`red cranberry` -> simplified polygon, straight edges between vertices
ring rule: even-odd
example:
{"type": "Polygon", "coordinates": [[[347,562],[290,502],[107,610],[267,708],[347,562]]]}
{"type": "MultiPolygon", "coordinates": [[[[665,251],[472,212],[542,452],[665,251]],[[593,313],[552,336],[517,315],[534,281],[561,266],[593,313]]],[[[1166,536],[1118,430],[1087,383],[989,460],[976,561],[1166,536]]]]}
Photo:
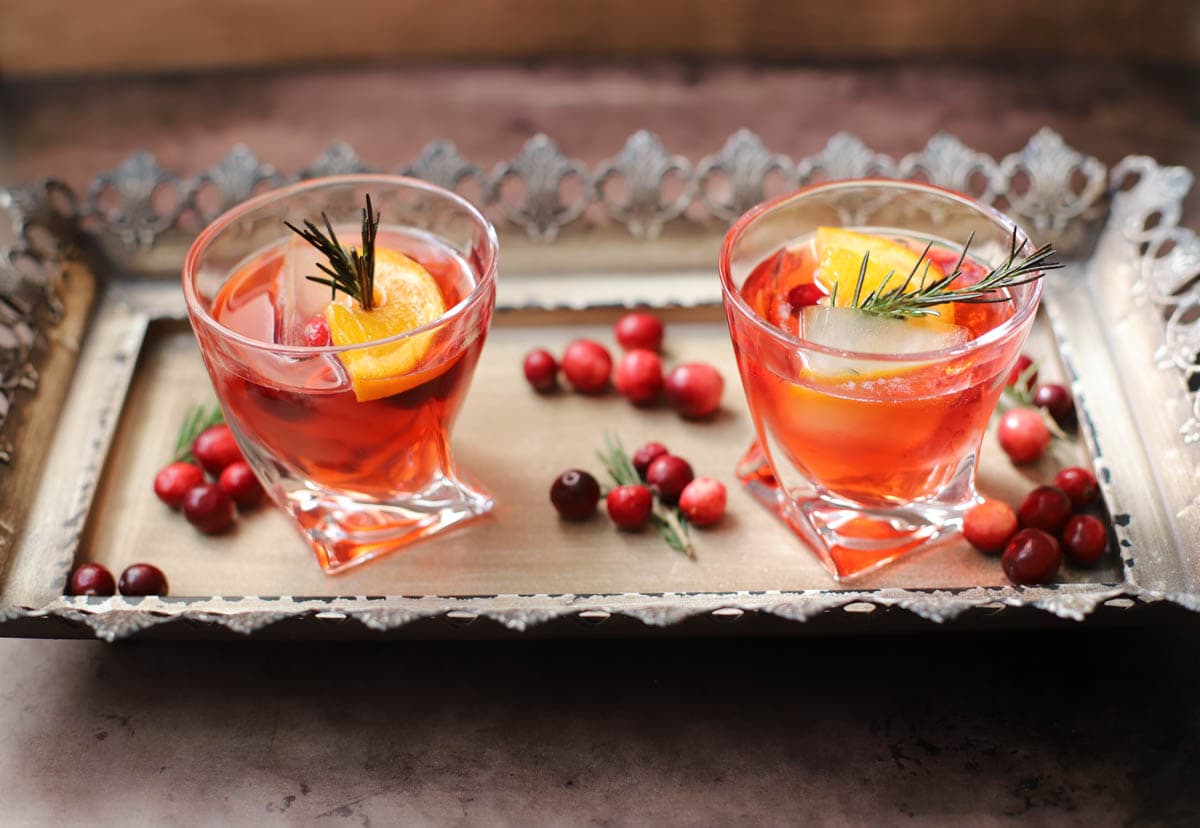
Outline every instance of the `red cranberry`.
{"type": "Polygon", "coordinates": [[[641,349],[656,351],[660,350],[664,334],[664,327],[662,321],[650,313],[640,312],[624,314],[614,326],[614,333],[617,341],[625,350],[641,349]]]}
{"type": "Polygon", "coordinates": [[[206,471],[215,476],[231,463],[244,459],[229,427],[223,423],[210,427],[199,434],[193,442],[192,453],[206,471]]]}
{"type": "Polygon", "coordinates": [[[327,319],[321,312],[309,318],[302,329],[302,344],[309,347],[325,347],[332,344],[332,338],[327,319]]]}
{"type": "Polygon", "coordinates": [[[649,488],[642,485],[626,485],[613,488],[606,497],[606,506],[610,517],[619,529],[630,531],[640,531],[649,520],[653,506],[653,496],[649,488]]]}
{"type": "Polygon", "coordinates": [[[647,469],[646,482],[662,501],[674,504],[684,489],[694,478],[693,470],[686,460],[666,453],[654,459],[647,469]]]}
{"type": "Polygon", "coordinates": [[[550,492],[550,499],[555,508],[564,519],[575,521],[581,521],[591,516],[595,511],[601,495],[599,484],[593,476],[584,470],[572,469],[561,473],[553,483],[550,492]]]}
{"type": "Polygon", "coordinates": [[[204,472],[199,466],[188,462],[173,462],[158,472],[154,480],[154,492],[161,501],[172,508],[178,508],[187,492],[194,487],[204,482],[204,472]]]}
{"type": "Polygon", "coordinates": [[[656,442],[649,442],[637,450],[632,457],[632,462],[640,477],[645,481],[648,468],[657,457],[668,454],[668,450],[663,444],[656,442]]]}
{"type": "Polygon", "coordinates": [[[525,357],[523,367],[525,376],[528,382],[535,390],[543,392],[554,389],[557,385],[558,363],[549,351],[539,348],[528,353],[525,357]]]}
{"type": "Polygon", "coordinates": [[[1082,509],[1098,498],[1099,490],[1096,479],[1090,471],[1081,467],[1069,467],[1060,471],[1055,478],[1055,485],[1066,493],[1075,509],[1082,509]]]}
{"type": "Polygon", "coordinates": [[[612,369],[612,360],[608,350],[598,343],[590,340],[575,340],[566,347],[562,358],[561,367],[566,378],[575,390],[589,394],[601,392],[607,385],[612,369]]]}
{"type": "Polygon", "coordinates": [[[196,529],[207,534],[213,534],[223,531],[232,524],[234,517],[234,503],[218,484],[205,483],[191,489],[185,496],[182,506],[185,517],[196,529]]]}
{"type": "MultiPolygon", "coordinates": [[[[1024,373],[1034,364],[1031,358],[1022,353],[1018,358],[1007,379],[1006,385],[1010,387],[1015,386],[1023,373],[1024,373]]],[[[1034,370],[1026,381],[1025,386],[1026,390],[1032,389],[1036,382],[1038,374],[1034,370]]]]}
{"type": "Polygon", "coordinates": [[[1071,502],[1068,496],[1059,488],[1052,486],[1039,486],[1029,493],[1018,509],[1020,525],[1024,528],[1034,528],[1057,534],[1065,525],[1071,514],[1071,502]]]}
{"type": "Polygon", "coordinates": [[[1029,463],[1037,460],[1048,446],[1051,438],[1049,430],[1042,418],[1037,412],[1030,409],[1016,408],[1004,413],[997,429],[997,437],[1001,447],[1014,463],[1029,463]]]}
{"type": "Polygon", "coordinates": [[[1062,532],[1061,539],[1067,555],[1075,563],[1087,565],[1094,564],[1102,557],[1108,546],[1108,534],[1104,522],[1091,515],[1076,515],[1070,518],[1062,532]]]}
{"type": "Polygon", "coordinates": [[[122,573],[119,580],[119,589],[121,594],[125,596],[131,596],[168,595],[168,584],[164,573],[158,568],[149,564],[137,563],[129,566],[122,573]]]}
{"type": "Polygon", "coordinates": [[[698,527],[705,527],[717,523],[725,513],[727,500],[725,486],[720,482],[710,477],[701,477],[693,480],[685,486],[679,498],[679,507],[686,519],[692,524],[698,527]]]}
{"type": "Polygon", "coordinates": [[[787,300],[793,309],[798,309],[817,304],[826,294],[814,283],[809,282],[795,286],[788,291],[787,300]]]}
{"type": "Polygon", "coordinates": [[[81,596],[113,596],[116,592],[116,583],[112,574],[106,567],[96,563],[83,563],[72,572],[69,583],[68,591],[70,595],[81,596]]]}
{"type": "Polygon", "coordinates": [[[264,491],[262,485],[254,474],[249,464],[244,461],[239,461],[229,465],[222,471],[218,483],[220,489],[234,501],[239,508],[246,509],[256,506],[261,502],[264,491]]]}
{"type": "Polygon", "coordinates": [[[980,551],[989,554],[1000,554],[1018,530],[1018,518],[1013,509],[1005,502],[994,500],[986,500],[969,509],[965,514],[962,531],[965,539],[974,547],[980,551]]]}
{"type": "Polygon", "coordinates": [[[1047,583],[1053,578],[1061,563],[1061,551],[1058,541],[1051,535],[1041,530],[1032,528],[1021,530],[1014,536],[1005,549],[1002,556],[1002,566],[1006,575],[1013,583],[1025,585],[1047,583]]]}
{"type": "Polygon", "coordinates": [[[1077,425],[1076,412],[1073,399],[1069,391],[1063,386],[1059,384],[1046,384],[1039,387],[1033,396],[1033,402],[1037,407],[1045,409],[1059,426],[1065,430],[1073,430],[1077,425]]]}
{"type": "Polygon", "coordinates": [[[713,366],[703,363],[687,363],[674,368],[667,376],[665,382],[666,394],[673,408],[685,418],[702,418],[713,414],[719,407],[723,389],[723,377],[713,366]]]}
{"type": "Polygon", "coordinates": [[[646,349],[632,349],[625,353],[617,364],[614,380],[618,392],[632,403],[639,404],[650,402],[657,397],[663,386],[662,364],[658,355],[646,349]]]}

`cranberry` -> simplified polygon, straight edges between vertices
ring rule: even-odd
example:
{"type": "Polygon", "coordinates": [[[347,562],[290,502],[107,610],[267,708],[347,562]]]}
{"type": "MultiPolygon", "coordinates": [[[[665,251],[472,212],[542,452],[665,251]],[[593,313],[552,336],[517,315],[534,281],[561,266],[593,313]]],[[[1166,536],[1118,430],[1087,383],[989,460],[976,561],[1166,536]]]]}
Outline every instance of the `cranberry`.
{"type": "Polygon", "coordinates": [[[617,341],[625,350],[641,349],[656,351],[660,350],[664,334],[664,327],[662,321],[650,313],[640,312],[624,314],[614,326],[614,333],[617,341]]]}
{"type": "Polygon", "coordinates": [[[1098,498],[1099,490],[1095,476],[1087,469],[1080,467],[1069,467],[1060,471],[1055,478],[1054,484],[1066,493],[1075,509],[1082,509],[1098,498]]]}
{"type": "Polygon", "coordinates": [[[165,467],[156,474],[154,481],[154,492],[161,501],[172,508],[178,508],[187,492],[194,487],[204,482],[204,472],[199,466],[188,462],[174,462],[165,467]]]}
{"type": "Polygon", "coordinates": [[[1099,519],[1091,515],[1074,515],[1067,523],[1061,534],[1061,540],[1068,558],[1074,563],[1086,565],[1094,564],[1102,557],[1108,546],[1108,534],[1105,524],[1099,519]]]}
{"type": "Polygon", "coordinates": [[[625,353],[617,364],[614,380],[618,392],[632,403],[639,404],[650,402],[657,397],[663,386],[662,364],[658,355],[647,349],[632,349],[625,353]]]}
{"type": "Polygon", "coordinates": [[[1022,528],[1034,528],[1057,534],[1065,525],[1071,514],[1071,502],[1068,496],[1059,488],[1052,486],[1039,486],[1029,493],[1018,509],[1019,522],[1022,528]]]}
{"type": "Polygon", "coordinates": [[[231,463],[244,459],[229,427],[223,423],[207,428],[197,436],[192,445],[192,453],[206,471],[215,476],[231,463]]]}
{"type": "Polygon", "coordinates": [[[649,520],[653,506],[653,494],[645,485],[625,485],[611,489],[606,498],[606,506],[610,517],[619,529],[630,531],[640,531],[649,520]]]}
{"type": "Polygon", "coordinates": [[[1018,530],[1018,518],[1013,509],[1005,502],[994,500],[986,500],[968,510],[965,514],[962,531],[965,539],[979,551],[990,554],[1000,554],[1018,530]]]}
{"type": "Polygon", "coordinates": [[[119,589],[121,594],[127,596],[135,596],[164,595],[168,594],[168,584],[164,573],[158,568],[149,564],[137,563],[129,566],[122,573],[119,580],[119,589]]]}
{"type": "Polygon", "coordinates": [[[1059,426],[1065,430],[1073,430],[1077,425],[1076,412],[1073,399],[1069,391],[1063,385],[1050,383],[1040,386],[1034,394],[1033,402],[1037,407],[1045,409],[1059,426]]]}
{"type": "Polygon", "coordinates": [[[581,521],[591,516],[595,511],[600,498],[600,487],[595,478],[586,471],[575,469],[571,469],[560,474],[553,483],[550,492],[550,499],[555,508],[564,519],[575,521],[581,521]]]}
{"type": "Polygon", "coordinates": [[[1051,436],[1045,422],[1037,412],[1027,408],[1015,408],[1004,413],[997,429],[997,437],[1001,447],[1014,463],[1028,463],[1038,460],[1049,444],[1051,436]]]}
{"type": "Polygon", "coordinates": [[[632,462],[640,477],[645,481],[648,468],[653,461],[659,456],[667,454],[668,450],[663,444],[656,442],[649,442],[637,450],[632,457],[632,462]]]}
{"type": "MultiPolygon", "coordinates": [[[[1016,385],[1022,375],[1034,364],[1031,358],[1022,353],[1018,358],[1007,379],[1006,385],[1012,387],[1016,385]]],[[[1038,374],[1035,369],[1029,376],[1025,384],[1026,390],[1032,389],[1037,379],[1038,374]]]]}
{"type": "Polygon", "coordinates": [[[672,503],[678,499],[684,489],[694,478],[694,472],[686,460],[670,454],[664,454],[653,460],[647,469],[646,482],[663,502],[672,503]]]}
{"type": "Polygon", "coordinates": [[[328,322],[324,314],[318,313],[309,318],[302,329],[302,344],[309,347],[325,347],[332,344],[332,339],[328,322]]]}
{"type": "Polygon", "coordinates": [[[721,375],[713,366],[703,363],[686,363],[675,368],[667,375],[665,383],[666,394],[673,408],[685,418],[701,418],[713,414],[719,408],[724,383],[721,375]]]}
{"type": "Polygon", "coordinates": [[[229,465],[222,471],[218,483],[220,489],[234,501],[239,508],[245,509],[254,507],[260,503],[264,492],[261,484],[253,472],[249,464],[244,461],[238,461],[229,465]]]}
{"type": "Polygon", "coordinates": [[[788,290],[787,301],[794,310],[817,304],[826,294],[815,284],[810,282],[798,285],[788,290]]]}
{"type": "Polygon", "coordinates": [[[182,504],[183,511],[186,518],[196,529],[207,534],[213,534],[223,531],[232,524],[234,517],[234,503],[218,484],[205,483],[195,487],[186,494],[182,504]]]}
{"type": "Polygon", "coordinates": [[[679,507],[686,519],[696,527],[705,527],[717,523],[725,513],[727,500],[725,486],[714,478],[702,477],[693,480],[685,486],[679,498],[679,507]]]}
{"type": "Polygon", "coordinates": [[[612,370],[612,360],[608,351],[597,342],[582,339],[574,341],[568,345],[563,354],[561,366],[565,377],[576,390],[585,393],[597,393],[603,390],[607,384],[612,370]]]}
{"type": "Polygon", "coordinates": [[[1015,584],[1040,584],[1049,582],[1058,570],[1062,557],[1059,543],[1053,536],[1039,529],[1022,529],[1014,536],[1005,549],[1002,556],[1002,566],[1007,577],[1015,584]]]}
{"type": "Polygon", "coordinates": [[[77,567],[71,574],[68,590],[70,595],[83,596],[113,596],[116,592],[116,583],[112,574],[106,567],[96,563],[84,563],[77,567]]]}
{"type": "Polygon", "coordinates": [[[525,377],[529,384],[537,391],[544,392],[554,389],[557,385],[558,363],[549,351],[540,348],[529,352],[525,357],[523,367],[525,377]]]}

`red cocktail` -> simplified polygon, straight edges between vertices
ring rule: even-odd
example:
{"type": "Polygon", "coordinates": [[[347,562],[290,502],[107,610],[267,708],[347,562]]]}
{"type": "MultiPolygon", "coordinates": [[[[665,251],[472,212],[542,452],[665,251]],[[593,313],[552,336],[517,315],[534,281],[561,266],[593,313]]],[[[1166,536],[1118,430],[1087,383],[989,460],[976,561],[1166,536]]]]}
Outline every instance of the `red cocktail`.
{"type": "Polygon", "coordinates": [[[1035,251],[1026,243],[1015,244],[1013,223],[963,197],[928,186],[903,182],[839,182],[819,186],[756,208],[730,230],[721,258],[726,308],[743,384],[760,439],[738,469],[745,483],[812,545],[837,577],[863,572],[958,530],[964,510],[975,502],[974,473],[981,438],[1034,317],[1044,256],[1005,282],[994,282],[999,266],[1014,270],[1035,251]]]}
{"type": "Polygon", "coordinates": [[[449,448],[449,434],[483,346],[494,301],[496,242],[491,226],[464,200],[428,184],[385,176],[354,176],[306,183],[253,200],[217,220],[195,243],[185,265],[184,280],[190,313],[213,384],[238,442],[275,501],[292,516],[329,573],[360,563],[490,510],[492,498],[460,480],[449,448]],[[336,247],[348,251],[358,241],[356,224],[346,221],[362,208],[364,194],[373,198],[383,220],[372,240],[372,302],[330,288],[331,265],[321,251],[287,228],[326,213],[336,247]]]}

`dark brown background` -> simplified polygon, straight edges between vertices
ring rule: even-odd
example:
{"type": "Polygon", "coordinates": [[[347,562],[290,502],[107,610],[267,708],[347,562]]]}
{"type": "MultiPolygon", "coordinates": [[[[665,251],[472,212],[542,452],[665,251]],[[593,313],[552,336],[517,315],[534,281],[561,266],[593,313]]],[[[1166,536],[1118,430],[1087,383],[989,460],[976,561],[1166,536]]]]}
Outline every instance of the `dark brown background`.
{"type": "Polygon", "coordinates": [[[1200,43],[1200,7],[1190,0],[1006,0],[1000,3],[965,0],[744,0],[445,0],[343,0],[337,4],[312,0],[134,0],[105,4],[65,0],[6,0],[5,25],[0,28],[0,71],[13,75],[94,72],[108,73],[289,66],[371,61],[622,58],[653,56],[790,60],[927,59],[933,58],[1031,60],[1090,58],[1151,61],[1179,65],[1195,64],[1200,43]]]}
{"type": "MultiPolygon", "coordinates": [[[[1194,824],[1199,820],[1200,650],[1194,625],[1134,629],[748,641],[437,646],[108,646],[76,642],[0,641],[0,801],[15,822],[130,824],[420,823],[495,824],[1194,824]]],[[[817,152],[832,133],[845,129],[895,157],[918,148],[940,128],[997,157],[1017,149],[1042,124],[1109,164],[1133,152],[1200,171],[1199,4],[1192,2],[1007,2],[617,2],[598,4],[481,0],[437,3],[180,2],[84,4],[55,0],[6,0],[0,11],[0,183],[54,174],[78,186],[141,147],[178,172],[195,173],[241,141],[289,172],[336,139],[349,140],[371,164],[393,168],[437,136],[453,139],[467,156],[488,165],[513,155],[528,136],[544,130],[570,154],[592,162],[613,154],[635,128],[654,129],[672,151],[698,158],[744,125],[793,158],[817,152]]]]}

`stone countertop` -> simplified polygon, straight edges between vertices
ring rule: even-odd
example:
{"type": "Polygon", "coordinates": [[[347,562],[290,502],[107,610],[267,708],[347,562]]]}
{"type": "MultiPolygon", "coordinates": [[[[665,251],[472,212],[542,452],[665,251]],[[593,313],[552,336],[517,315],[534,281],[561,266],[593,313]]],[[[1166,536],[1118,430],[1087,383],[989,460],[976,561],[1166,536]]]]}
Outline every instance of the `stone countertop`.
{"type": "MultiPolygon", "coordinates": [[[[704,641],[390,644],[125,644],[0,640],[0,806],[5,824],[193,825],[332,824],[896,824],[1191,824],[1200,820],[1199,646],[1194,625],[971,634],[937,630],[925,635],[704,641]]],[[[1200,170],[1200,128],[1194,72],[1101,66],[708,66],[653,63],[630,68],[562,66],[374,69],[176,78],[54,81],[0,85],[0,182],[54,174],[79,187],[138,148],[152,149],[164,166],[188,174],[209,165],[240,141],[283,170],[297,169],[335,139],[349,140],[366,160],[389,167],[411,159],[431,138],[451,137],[468,157],[490,163],[509,157],[535,131],[550,133],[566,152],[592,162],[614,153],[637,127],[657,131],[669,150],[695,158],[712,151],[738,126],[751,127],[774,149],[797,157],[818,151],[831,134],[844,129],[896,157],[919,147],[940,128],[997,157],[1016,149],[1042,124],[1109,164],[1133,152],[1200,170]]]]}
{"type": "Polygon", "coordinates": [[[88,642],[1,641],[0,774],[6,824],[175,825],[415,825],[1040,824],[1195,824],[1200,817],[1200,709],[1200,645],[1190,624],[1181,635],[1170,627],[1018,633],[700,641],[405,645],[103,644],[88,642]]]}

